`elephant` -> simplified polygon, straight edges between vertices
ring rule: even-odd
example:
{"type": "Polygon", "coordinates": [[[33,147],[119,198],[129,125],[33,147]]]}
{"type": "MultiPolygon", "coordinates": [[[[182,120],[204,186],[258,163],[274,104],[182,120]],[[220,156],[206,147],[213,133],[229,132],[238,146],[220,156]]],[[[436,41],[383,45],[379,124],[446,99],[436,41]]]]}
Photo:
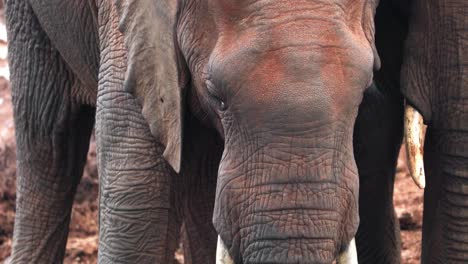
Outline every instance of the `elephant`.
{"type": "Polygon", "coordinates": [[[468,140],[468,71],[466,66],[468,62],[468,23],[466,12],[468,5],[467,1],[413,1],[412,9],[421,11],[410,17],[409,29],[405,47],[405,58],[402,68],[401,90],[406,99],[407,105],[405,112],[405,127],[406,141],[408,148],[410,173],[419,187],[425,188],[422,245],[422,263],[466,263],[468,259],[468,235],[467,231],[468,221],[468,140]],[[427,124],[427,132],[423,128],[427,124]]]}
{"type": "MultiPolygon", "coordinates": [[[[185,263],[333,263],[400,263],[400,242],[398,224],[392,204],[394,172],[403,132],[404,96],[407,100],[406,120],[418,120],[420,111],[429,127],[426,142],[426,161],[428,179],[424,217],[423,258],[424,262],[468,259],[461,243],[465,218],[452,210],[457,204],[463,210],[464,176],[466,172],[466,106],[461,103],[434,114],[437,109],[428,98],[428,83],[437,76],[458,89],[452,97],[463,97],[463,71],[450,75],[418,76],[428,68],[427,54],[445,54],[448,50],[434,44],[436,40],[445,44],[444,34],[453,34],[459,52],[467,45],[460,37],[466,27],[461,13],[453,8],[467,5],[461,0],[406,3],[392,0],[318,1],[240,0],[194,0],[60,1],[56,0],[20,1],[6,0],[6,12],[18,158],[18,192],[11,263],[59,263],[63,260],[73,197],[80,179],[93,126],[96,132],[100,181],[99,208],[99,263],[172,263],[179,239],[183,241],[185,263]],[[452,32],[436,31],[437,39],[428,39],[424,33],[437,28],[424,27],[429,15],[444,14],[454,26],[452,32]],[[433,120],[453,112],[456,137],[442,137],[433,120]],[[452,171],[456,182],[439,182],[446,170],[452,171]],[[441,154],[451,146],[458,146],[456,153],[441,154]],[[427,45],[418,50],[421,39],[427,45]],[[454,221],[440,221],[440,215],[454,221]],[[441,185],[449,189],[441,195],[441,185]],[[444,201],[444,208],[434,204],[444,201]],[[447,138],[448,146],[439,143],[447,138]]],[[[458,52],[439,64],[440,69],[463,68],[462,54],[458,52]]],[[[413,169],[422,164],[417,152],[409,159],[413,169]]],[[[416,146],[412,141],[414,133],[406,132],[409,148],[416,146]]],[[[411,171],[418,184],[420,177],[411,171]]]]}
{"type": "MultiPolygon", "coordinates": [[[[352,137],[355,120],[364,91],[372,83],[373,69],[378,67],[379,62],[373,41],[373,18],[377,2],[348,3],[349,7],[306,1],[300,2],[300,9],[284,1],[239,2],[233,5],[231,1],[181,2],[128,1],[124,3],[101,3],[99,17],[106,24],[100,24],[101,65],[97,99],[96,128],[100,174],[100,230],[99,261],[110,264],[118,260],[168,263],[172,257],[174,238],[181,222],[175,209],[179,199],[166,192],[172,170],[183,178],[216,176],[216,184],[200,189],[211,190],[211,215],[192,207],[182,214],[195,223],[213,222],[214,233],[204,241],[199,241],[198,225],[189,226],[184,218],[186,238],[191,253],[203,255],[189,258],[188,263],[214,263],[216,246],[216,263],[331,263],[336,260],[340,263],[355,263],[357,259],[354,238],[358,225],[358,174],[353,155],[352,137]],[[322,23],[326,29],[311,26],[331,13],[338,17],[322,23]],[[159,174],[163,174],[151,189],[147,179],[159,174]],[[348,7],[350,20],[338,18],[348,7]],[[191,139],[196,136],[207,134],[204,129],[211,131],[212,137],[191,139]],[[156,233],[168,238],[148,241],[144,237],[156,238],[156,233]],[[209,145],[213,138],[222,143],[222,147],[209,145]],[[217,162],[205,157],[210,154],[215,155],[217,162]],[[154,139],[164,147],[154,148],[154,139]],[[120,137],[121,143],[108,144],[120,137]],[[332,78],[338,67],[339,78],[332,78]]],[[[197,193],[184,199],[195,200],[197,193]]]]}
{"type": "MultiPolygon", "coordinates": [[[[468,1],[429,1],[413,0],[408,2],[400,1],[388,1],[394,8],[385,8],[385,14],[393,9],[399,25],[391,29],[400,29],[393,33],[395,39],[404,39],[403,46],[398,45],[397,51],[388,49],[390,56],[396,55],[397,61],[392,67],[400,72],[400,89],[405,99],[404,122],[404,130],[410,174],[417,186],[424,189],[424,204],[421,263],[468,263],[468,236],[466,229],[468,222],[468,212],[466,208],[468,201],[468,117],[466,68],[468,43],[466,36],[468,29],[468,21],[464,12],[468,7],[468,1]]],[[[380,51],[385,51],[384,45],[379,45],[380,51]]],[[[380,24],[386,26],[392,23],[380,24]]],[[[387,45],[391,45],[387,38],[387,45]]],[[[392,34],[386,34],[388,38],[392,34]]],[[[391,59],[386,61],[392,63],[391,59]]]]}
{"type": "MultiPolygon", "coordinates": [[[[404,122],[404,131],[411,177],[419,187],[425,188],[424,199],[421,263],[468,263],[468,236],[465,230],[468,222],[466,217],[468,164],[467,140],[468,120],[466,69],[468,42],[465,37],[468,27],[466,16],[461,10],[466,10],[468,5],[467,1],[414,1],[381,1],[376,17],[376,44],[383,62],[381,71],[376,73],[376,78],[383,87],[399,87],[405,99],[404,122]]],[[[399,234],[389,236],[387,243],[398,245],[381,247],[363,248],[358,261],[368,263],[384,263],[380,261],[367,262],[368,257],[379,253],[371,252],[379,249],[384,254],[388,249],[399,250],[399,241],[393,241],[399,234]]],[[[364,221],[371,219],[377,222],[379,218],[368,209],[365,202],[360,201],[361,228],[374,229],[364,221]],[[363,217],[366,213],[372,216],[363,217]]],[[[371,191],[362,188],[362,184],[369,181],[364,170],[359,169],[361,184],[360,196],[367,196],[371,191]]],[[[369,231],[357,231],[358,252],[359,250],[359,236],[366,240],[369,231]]],[[[372,162],[356,152],[356,163],[372,162]]],[[[360,113],[356,122],[355,134],[360,125],[361,116],[366,117],[360,113]]],[[[392,192],[391,188],[381,187],[374,190],[392,192]]],[[[379,144],[387,144],[393,140],[389,138],[379,144]]],[[[362,144],[355,143],[355,153],[362,144]]],[[[401,112],[401,107],[393,109],[401,112]]],[[[359,132],[355,141],[359,141],[359,132]]],[[[373,229],[377,233],[383,230],[373,229]]],[[[393,124],[394,130],[399,125],[393,124]]],[[[366,109],[361,105],[360,111],[366,109]]],[[[391,177],[383,178],[393,181],[391,177]]]]}

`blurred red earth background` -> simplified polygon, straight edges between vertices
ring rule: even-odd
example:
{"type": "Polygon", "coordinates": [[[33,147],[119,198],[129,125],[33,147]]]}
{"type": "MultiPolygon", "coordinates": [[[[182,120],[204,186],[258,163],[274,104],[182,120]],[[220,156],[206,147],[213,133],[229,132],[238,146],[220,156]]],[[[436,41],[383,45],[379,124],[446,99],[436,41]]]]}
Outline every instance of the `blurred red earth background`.
{"type": "MultiPolygon", "coordinates": [[[[13,226],[15,211],[15,197],[16,149],[14,135],[14,126],[12,114],[11,98],[9,84],[9,74],[7,62],[7,46],[6,33],[4,24],[3,11],[0,11],[0,264],[10,255],[13,226]]],[[[67,247],[65,263],[96,263],[97,253],[98,228],[97,217],[98,173],[97,175],[95,144],[93,139],[88,156],[88,162],[74,202],[70,231],[67,247]]],[[[403,150],[399,160],[395,186],[394,201],[402,232],[402,264],[414,264],[419,263],[422,217],[423,192],[417,188],[408,174],[405,161],[403,150]]],[[[176,258],[183,264],[183,258],[180,253],[176,253],[176,258]]]]}

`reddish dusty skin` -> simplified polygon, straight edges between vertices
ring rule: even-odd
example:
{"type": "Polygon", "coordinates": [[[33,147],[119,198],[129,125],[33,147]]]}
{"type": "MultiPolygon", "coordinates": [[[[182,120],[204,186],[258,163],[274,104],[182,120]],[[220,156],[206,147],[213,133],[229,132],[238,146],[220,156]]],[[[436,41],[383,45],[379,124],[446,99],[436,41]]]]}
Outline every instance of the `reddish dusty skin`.
{"type": "MultiPolygon", "coordinates": [[[[301,1],[293,3],[286,1],[242,1],[234,3],[227,1],[209,1],[212,17],[203,17],[207,22],[198,22],[216,25],[212,38],[217,40],[195,51],[182,44],[181,49],[189,64],[194,80],[205,76],[209,78],[195,81],[198,97],[212,103],[200,106],[216,118],[210,122],[221,124],[225,147],[220,169],[214,219],[215,227],[236,261],[248,263],[259,261],[270,262],[261,256],[269,256],[285,263],[294,261],[317,262],[331,262],[338,254],[342,246],[349,242],[356,231],[357,223],[357,173],[352,154],[352,127],[363,92],[371,80],[374,61],[372,41],[366,36],[373,35],[359,25],[370,23],[364,14],[372,11],[372,3],[351,6],[353,1],[324,2],[320,1],[301,1]],[[198,61],[192,54],[207,54],[208,61],[198,61]],[[290,221],[281,217],[280,211],[290,211],[290,221]],[[271,231],[265,234],[254,232],[252,226],[271,231]],[[308,218],[315,224],[305,228],[301,223],[308,218]],[[217,100],[223,101],[227,108],[221,111],[217,106],[217,100]],[[283,188],[284,200],[276,194],[283,188]],[[209,95],[203,84],[210,82],[209,95]],[[205,75],[197,74],[201,68],[205,75]],[[332,195],[338,199],[327,199],[332,195]],[[297,237],[300,232],[305,237],[297,237]]],[[[179,34],[180,39],[197,39],[197,27],[183,21],[179,34]]],[[[189,19],[197,14],[189,14],[183,17],[189,19]]]]}

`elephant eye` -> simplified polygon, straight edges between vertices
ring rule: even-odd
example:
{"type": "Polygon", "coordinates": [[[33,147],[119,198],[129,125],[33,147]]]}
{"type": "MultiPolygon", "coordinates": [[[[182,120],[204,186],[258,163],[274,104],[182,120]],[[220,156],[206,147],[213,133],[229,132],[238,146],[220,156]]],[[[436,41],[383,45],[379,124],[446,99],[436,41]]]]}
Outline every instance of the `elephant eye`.
{"type": "Polygon", "coordinates": [[[227,109],[227,105],[223,99],[222,99],[214,85],[210,80],[206,80],[206,85],[209,96],[211,97],[214,102],[215,100],[216,105],[219,110],[220,111],[224,111],[227,109]]]}
{"type": "Polygon", "coordinates": [[[220,100],[220,106],[219,107],[221,111],[225,111],[227,108],[226,104],[224,104],[226,103],[220,100]]]}
{"type": "Polygon", "coordinates": [[[210,94],[213,101],[215,101],[215,104],[219,111],[225,111],[227,108],[227,104],[219,97],[215,95],[211,94],[210,94]]]}

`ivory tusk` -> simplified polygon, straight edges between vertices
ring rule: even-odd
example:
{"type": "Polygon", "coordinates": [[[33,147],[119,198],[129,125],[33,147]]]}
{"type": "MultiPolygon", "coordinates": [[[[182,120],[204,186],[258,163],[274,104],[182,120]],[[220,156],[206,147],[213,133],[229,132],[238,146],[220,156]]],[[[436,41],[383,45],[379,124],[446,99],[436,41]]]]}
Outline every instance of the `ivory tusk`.
{"type": "Polygon", "coordinates": [[[358,264],[358,259],[356,246],[355,241],[355,239],[353,238],[350,243],[348,247],[345,251],[341,253],[337,261],[337,264],[358,264]]]}
{"type": "Polygon", "coordinates": [[[220,236],[218,236],[217,248],[216,255],[216,264],[234,264],[234,262],[231,257],[230,258],[229,252],[223,242],[220,236]]]}
{"type": "Polygon", "coordinates": [[[425,180],[424,161],[423,157],[424,151],[424,142],[426,130],[426,127],[423,122],[423,118],[421,114],[415,109],[411,105],[406,105],[405,110],[404,126],[405,134],[405,139],[408,165],[411,177],[419,188],[424,189],[426,181],[425,180]]]}

